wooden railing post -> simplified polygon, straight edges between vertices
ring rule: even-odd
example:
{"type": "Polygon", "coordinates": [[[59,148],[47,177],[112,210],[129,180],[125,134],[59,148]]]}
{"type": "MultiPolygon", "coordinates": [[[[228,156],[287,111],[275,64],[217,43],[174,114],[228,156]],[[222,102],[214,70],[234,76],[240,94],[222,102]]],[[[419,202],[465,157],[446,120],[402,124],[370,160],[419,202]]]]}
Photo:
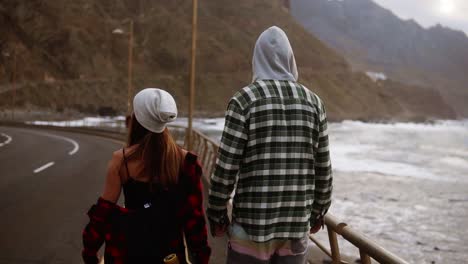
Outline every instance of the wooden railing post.
{"type": "Polygon", "coordinates": [[[364,264],[371,264],[371,260],[369,256],[361,249],[359,250],[360,254],[361,263],[364,264]]]}
{"type": "Polygon", "coordinates": [[[210,162],[211,166],[210,164],[210,169],[208,171],[208,177],[211,177],[211,175],[214,171],[214,170],[216,163],[218,150],[218,146],[214,145],[213,146],[213,154],[212,158],[210,162]]]}
{"type": "Polygon", "coordinates": [[[341,259],[338,241],[336,232],[334,232],[331,228],[327,226],[327,230],[330,244],[332,259],[332,263],[336,264],[341,263],[341,259]]]}

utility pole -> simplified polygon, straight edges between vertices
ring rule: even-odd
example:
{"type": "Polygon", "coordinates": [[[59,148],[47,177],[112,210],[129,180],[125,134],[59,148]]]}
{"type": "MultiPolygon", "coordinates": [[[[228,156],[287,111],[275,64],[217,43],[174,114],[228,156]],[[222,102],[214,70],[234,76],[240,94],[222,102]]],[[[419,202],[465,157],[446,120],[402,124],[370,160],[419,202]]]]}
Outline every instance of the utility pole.
{"type": "Polygon", "coordinates": [[[187,141],[187,146],[188,150],[191,150],[193,146],[192,147],[193,141],[192,136],[193,122],[194,100],[195,93],[196,67],[196,52],[197,30],[197,20],[198,4],[198,0],[192,0],[193,9],[192,24],[192,34],[191,57],[191,63],[190,80],[189,103],[189,107],[188,128],[186,137],[187,141]]]}
{"type": "Polygon", "coordinates": [[[132,19],[130,19],[129,24],[129,29],[128,58],[128,85],[127,106],[127,115],[130,116],[132,112],[131,102],[132,94],[133,94],[132,79],[133,58],[133,45],[134,39],[133,41],[134,35],[134,23],[132,19]]]}

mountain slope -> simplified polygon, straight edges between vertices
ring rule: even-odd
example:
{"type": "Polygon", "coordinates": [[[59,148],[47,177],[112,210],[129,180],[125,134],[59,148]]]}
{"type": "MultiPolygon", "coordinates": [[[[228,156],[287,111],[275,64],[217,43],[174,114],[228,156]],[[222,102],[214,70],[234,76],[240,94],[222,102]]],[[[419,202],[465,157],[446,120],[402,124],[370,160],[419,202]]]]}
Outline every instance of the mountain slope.
{"type": "MultiPolygon", "coordinates": [[[[10,56],[2,56],[0,63],[0,85],[6,86],[13,79],[14,65],[12,55],[15,45],[18,52],[17,69],[18,89],[16,106],[24,108],[48,108],[60,110],[71,108],[93,113],[100,107],[111,107],[121,112],[126,110],[127,35],[117,35],[110,33],[117,28],[127,31],[126,19],[132,18],[135,24],[134,75],[135,91],[145,87],[158,87],[167,89],[174,94],[182,114],[187,111],[188,93],[188,79],[191,33],[191,1],[109,0],[94,1],[86,0],[69,0],[57,1],[37,0],[23,1],[5,0],[0,3],[0,18],[1,52],[10,56]]],[[[286,31],[294,49],[299,68],[301,82],[320,95],[326,103],[331,119],[391,119],[452,118],[454,112],[445,104],[437,92],[431,91],[427,92],[431,107],[407,101],[402,94],[386,88],[390,83],[373,83],[365,74],[353,72],[345,60],[306,31],[292,19],[276,1],[262,0],[255,1],[243,0],[235,1],[220,0],[216,1],[201,1],[199,6],[196,109],[200,115],[222,115],[228,100],[233,93],[251,81],[251,57],[256,39],[263,30],[272,25],[278,25],[286,31]]],[[[0,107],[12,108],[11,96],[0,96],[0,107]]],[[[396,83],[390,84],[410,93],[415,93],[410,87],[396,83]]]]}
{"type": "Polygon", "coordinates": [[[324,0],[291,0],[291,13],[304,27],[347,58],[352,64],[354,68],[363,71],[384,72],[387,76],[405,83],[426,86],[431,86],[441,92],[447,102],[454,106],[460,116],[468,116],[468,77],[467,73],[468,63],[468,37],[462,32],[449,29],[438,25],[425,30],[413,20],[403,21],[389,11],[370,0],[335,1],[324,0]]]}

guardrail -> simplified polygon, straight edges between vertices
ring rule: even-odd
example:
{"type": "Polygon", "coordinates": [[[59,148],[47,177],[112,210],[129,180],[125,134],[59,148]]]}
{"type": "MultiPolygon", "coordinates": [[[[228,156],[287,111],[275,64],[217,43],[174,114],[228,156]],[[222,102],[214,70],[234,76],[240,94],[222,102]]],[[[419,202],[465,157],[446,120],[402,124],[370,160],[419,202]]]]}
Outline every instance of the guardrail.
{"type": "Polygon", "coordinates": [[[309,236],[312,241],[326,254],[332,259],[333,263],[348,263],[341,260],[341,256],[338,242],[337,235],[341,235],[346,240],[359,249],[361,263],[366,264],[371,264],[371,258],[374,259],[380,263],[389,264],[406,264],[407,262],[399,257],[380,246],[360,232],[351,228],[345,223],[340,221],[332,215],[328,213],[325,217],[325,224],[327,229],[331,251],[329,250],[319,241],[312,235],[309,236]]]}
{"type": "MultiPolygon", "coordinates": [[[[210,176],[213,172],[215,166],[219,145],[213,140],[209,138],[198,130],[196,129],[192,129],[192,144],[191,150],[199,155],[200,161],[202,165],[206,182],[210,183],[210,176]]],[[[189,147],[185,145],[186,141],[184,141],[184,145],[187,149],[189,147]]]]}
{"type": "MultiPolygon", "coordinates": [[[[370,264],[372,259],[384,264],[406,264],[409,263],[380,246],[360,232],[351,228],[348,224],[340,221],[329,213],[325,217],[325,224],[327,228],[330,250],[313,235],[309,236],[312,242],[316,244],[318,248],[332,259],[332,263],[348,263],[342,259],[338,239],[339,235],[356,247],[359,251],[360,255],[360,263],[366,264],[370,264]]],[[[209,178],[213,171],[217,156],[219,144],[206,136],[197,129],[192,129],[193,146],[190,150],[196,153],[199,157],[203,167],[204,174],[203,176],[205,181],[209,186],[210,180],[209,178]]],[[[39,126],[45,128],[89,134],[110,138],[121,141],[125,141],[125,134],[118,131],[113,132],[108,130],[72,127],[39,126]]],[[[185,146],[186,128],[181,126],[170,126],[171,133],[177,142],[187,148],[189,146],[185,146]]],[[[37,127],[37,126],[8,122],[0,122],[0,125],[7,125],[19,127],[37,127]]]]}

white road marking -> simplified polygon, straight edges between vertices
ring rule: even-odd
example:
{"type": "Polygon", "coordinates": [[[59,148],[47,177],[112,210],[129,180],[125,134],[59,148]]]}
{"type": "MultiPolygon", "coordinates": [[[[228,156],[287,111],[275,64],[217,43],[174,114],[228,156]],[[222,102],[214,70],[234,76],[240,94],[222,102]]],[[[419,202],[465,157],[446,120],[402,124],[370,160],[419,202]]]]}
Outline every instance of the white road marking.
{"type": "Polygon", "coordinates": [[[74,155],[79,149],[79,144],[74,140],[66,137],[50,134],[46,134],[47,136],[64,140],[72,144],[75,147],[67,154],[71,155],[74,155]]]}
{"type": "Polygon", "coordinates": [[[62,139],[67,141],[74,145],[74,149],[72,150],[68,153],[70,155],[74,155],[77,151],[78,153],[79,148],[79,144],[74,140],[64,137],[61,137],[62,139]]]}
{"type": "Polygon", "coordinates": [[[56,163],[54,162],[50,162],[34,170],[33,173],[38,173],[54,165],[56,163]]]}
{"type": "Polygon", "coordinates": [[[5,141],[1,143],[0,142],[0,147],[4,146],[10,143],[11,143],[12,139],[13,138],[8,135],[3,133],[0,133],[0,135],[6,138],[6,141],[5,141]]]}
{"type": "Polygon", "coordinates": [[[53,135],[55,134],[43,133],[34,131],[28,131],[28,132],[45,136],[60,139],[66,141],[72,144],[75,147],[67,154],[72,155],[73,155],[78,152],[79,148],[79,144],[74,140],[63,136],[53,135]]]}

